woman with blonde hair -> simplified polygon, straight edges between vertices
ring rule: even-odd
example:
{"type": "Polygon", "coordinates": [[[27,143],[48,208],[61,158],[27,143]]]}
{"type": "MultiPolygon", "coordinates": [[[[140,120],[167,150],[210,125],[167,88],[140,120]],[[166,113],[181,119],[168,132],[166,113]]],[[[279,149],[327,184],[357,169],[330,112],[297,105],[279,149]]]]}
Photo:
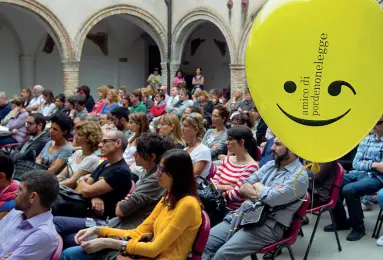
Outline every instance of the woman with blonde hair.
{"type": "Polygon", "coordinates": [[[96,115],[100,113],[104,106],[106,102],[107,92],[108,94],[109,88],[105,85],[101,85],[98,89],[98,93],[99,97],[96,101],[91,113],[88,114],[91,114],[96,115]]]}
{"type": "Polygon", "coordinates": [[[183,116],[182,121],[182,132],[183,136],[188,146],[183,150],[187,151],[191,158],[193,163],[193,171],[196,176],[200,176],[204,178],[208,177],[210,170],[212,161],[210,149],[200,142],[205,133],[204,122],[205,121],[202,115],[198,113],[191,113],[191,114],[183,116]]]}
{"type": "Polygon", "coordinates": [[[58,180],[60,184],[68,187],[73,189],[76,188],[77,181],[80,177],[92,173],[96,169],[98,165],[99,159],[95,153],[98,149],[98,146],[102,138],[102,132],[99,124],[93,121],[84,120],[79,122],[75,125],[75,129],[74,142],[82,148],[75,152],[68,160],[67,167],[61,171],[61,173],[57,175],[58,180]]]}
{"type": "Polygon", "coordinates": [[[185,141],[182,137],[181,127],[180,126],[180,122],[177,115],[175,114],[165,114],[160,117],[160,120],[158,126],[159,134],[163,136],[169,136],[172,138],[176,148],[182,149],[186,146],[186,142],[185,141]]]}
{"type": "Polygon", "coordinates": [[[103,107],[99,114],[103,114],[106,113],[111,112],[114,108],[119,107],[119,101],[117,91],[114,89],[109,89],[107,93],[107,101],[103,107]]]}

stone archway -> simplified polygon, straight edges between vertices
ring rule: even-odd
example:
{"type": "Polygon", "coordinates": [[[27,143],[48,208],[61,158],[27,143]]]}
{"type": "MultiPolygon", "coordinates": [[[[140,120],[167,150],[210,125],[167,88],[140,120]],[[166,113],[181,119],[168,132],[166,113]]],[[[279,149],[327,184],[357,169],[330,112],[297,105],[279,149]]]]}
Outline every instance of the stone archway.
{"type": "Polygon", "coordinates": [[[121,14],[125,14],[135,18],[143,23],[138,25],[148,32],[152,37],[159,47],[162,59],[162,60],[166,60],[167,56],[167,36],[166,31],[162,24],[151,14],[144,10],[140,8],[135,6],[127,5],[122,4],[108,7],[99,11],[91,17],[85,22],[80,30],[77,35],[74,42],[74,60],[78,62],[81,60],[82,51],[85,39],[87,35],[93,27],[95,25],[102,20],[110,16],[121,14]]]}
{"type": "Polygon", "coordinates": [[[178,23],[175,28],[173,32],[173,43],[172,58],[173,62],[178,64],[181,62],[183,49],[188,38],[193,31],[200,25],[206,22],[210,22],[214,24],[221,31],[225,38],[227,43],[230,56],[230,62],[235,64],[236,51],[234,38],[231,32],[229,27],[218,14],[211,10],[206,8],[199,8],[190,12],[183,17],[178,23]]]}
{"type": "Polygon", "coordinates": [[[52,31],[53,35],[57,42],[58,47],[62,61],[68,61],[72,59],[72,51],[70,39],[64,27],[58,18],[47,8],[43,5],[33,0],[0,0],[0,4],[4,3],[5,4],[9,4],[17,6],[25,9],[32,12],[37,15],[49,26],[52,31]]]}

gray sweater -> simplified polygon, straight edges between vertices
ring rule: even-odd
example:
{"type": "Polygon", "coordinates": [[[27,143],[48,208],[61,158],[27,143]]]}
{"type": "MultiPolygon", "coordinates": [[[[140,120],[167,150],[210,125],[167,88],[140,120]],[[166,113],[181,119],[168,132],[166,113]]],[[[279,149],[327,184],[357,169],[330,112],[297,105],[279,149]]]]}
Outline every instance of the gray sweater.
{"type": "Polygon", "coordinates": [[[218,159],[218,155],[227,153],[227,147],[226,143],[227,137],[227,131],[226,129],[218,135],[213,137],[213,133],[215,133],[216,129],[209,129],[205,134],[202,140],[202,144],[206,145],[211,151],[212,160],[216,160],[218,159]],[[218,144],[217,148],[213,149],[212,150],[212,146],[218,144]]]}
{"type": "Polygon", "coordinates": [[[156,175],[155,170],[150,173],[145,175],[141,180],[137,182],[137,185],[130,198],[127,200],[120,202],[118,205],[120,209],[124,215],[124,217],[116,217],[110,220],[108,224],[109,227],[123,229],[134,229],[144,221],[151,213],[163,195],[164,195],[165,189],[160,186],[156,175]]]}

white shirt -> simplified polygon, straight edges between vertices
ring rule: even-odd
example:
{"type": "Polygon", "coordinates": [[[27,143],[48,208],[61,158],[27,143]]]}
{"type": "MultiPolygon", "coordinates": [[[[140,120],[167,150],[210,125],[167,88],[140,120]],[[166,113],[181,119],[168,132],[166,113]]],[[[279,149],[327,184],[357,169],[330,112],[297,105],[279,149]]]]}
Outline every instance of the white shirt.
{"type": "MultiPolygon", "coordinates": [[[[210,172],[211,164],[212,164],[211,153],[210,149],[208,147],[201,143],[190,153],[190,156],[192,160],[193,165],[194,164],[200,161],[207,161],[207,163],[200,176],[204,178],[207,178],[210,172]]],[[[187,151],[188,146],[183,150],[187,151]]]]}
{"type": "Polygon", "coordinates": [[[74,173],[81,170],[91,173],[98,167],[99,163],[99,158],[94,154],[92,154],[83,158],[79,163],[76,163],[76,158],[77,158],[83,155],[81,150],[77,150],[72,156],[68,158],[68,165],[70,165],[68,174],[70,178],[71,177],[72,177],[74,173]]]}
{"type": "Polygon", "coordinates": [[[35,97],[32,99],[31,100],[29,104],[29,106],[33,106],[37,105],[39,106],[43,103],[44,103],[43,95],[38,96],[40,97],[35,97]]]}
{"type": "Polygon", "coordinates": [[[41,106],[40,111],[41,115],[42,113],[44,117],[50,116],[53,112],[55,110],[56,106],[54,103],[52,103],[48,105],[47,106],[44,102],[41,106]]]}

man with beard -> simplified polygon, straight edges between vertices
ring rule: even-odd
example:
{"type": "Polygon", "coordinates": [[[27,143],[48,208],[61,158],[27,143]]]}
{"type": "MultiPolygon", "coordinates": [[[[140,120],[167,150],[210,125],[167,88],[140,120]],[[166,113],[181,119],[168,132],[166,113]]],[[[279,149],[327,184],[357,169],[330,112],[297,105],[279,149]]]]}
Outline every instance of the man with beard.
{"type": "Polygon", "coordinates": [[[53,223],[53,217],[50,211],[51,204],[57,198],[59,191],[59,185],[56,177],[46,171],[39,170],[26,173],[21,180],[15,201],[15,209],[11,210],[0,222],[0,259],[50,259],[54,252],[58,246],[58,236],[53,223]]]}
{"type": "Polygon", "coordinates": [[[270,161],[244,181],[240,189],[241,194],[248,199],[255,201],[260,201],[272,207],[289,204],[288,208],[277,211],[274,215],[266,217],[266,219],[262,226],[250,225],[241,228],[230,237],[228,237],[232,219],[228,218],[230,214],[225,217],[224,221],[211,229],[209,238],[202,259],[217,259],[221,260],[238,259],[242,259],[254,253],[265,246],[272,244],[282,239],[284,232],[290,225],[296,212],[302,203],[301,199],[306,193],[308,185],[308,179],[306,171],[303,171],[301,175],[297,178],[295,188],[294,183],[296,178],[303,166],[296,155],[291,151],[276,137],[271,150],[274,156],[274,160],[270,161]]]}
{"type": "Polygon", "coordinates": [[[33,113],[35,114],[30,114],[27,118],[25,123],[27,131],[29,138],[19,145],[15,151],[11,154],[11,158],[15,161],[19,160],[30,160],[34,161],[36,156],[39,155],[42,150],[46,144],[50,139],[50,134],[46,131],[44,131],[46,124],[46,119],[42,114],[38,113],[33,113]]]}
{"type": "Polygon", "coordinates": [[[133,133],[130,131],[129,126],[129,116],[130,112],[129,109],[128,109],[124,107],[118,107],[114,109],[111,112],[113,122],[117,129],[123,133],[127,140],[131,137],[133,133]]]}

